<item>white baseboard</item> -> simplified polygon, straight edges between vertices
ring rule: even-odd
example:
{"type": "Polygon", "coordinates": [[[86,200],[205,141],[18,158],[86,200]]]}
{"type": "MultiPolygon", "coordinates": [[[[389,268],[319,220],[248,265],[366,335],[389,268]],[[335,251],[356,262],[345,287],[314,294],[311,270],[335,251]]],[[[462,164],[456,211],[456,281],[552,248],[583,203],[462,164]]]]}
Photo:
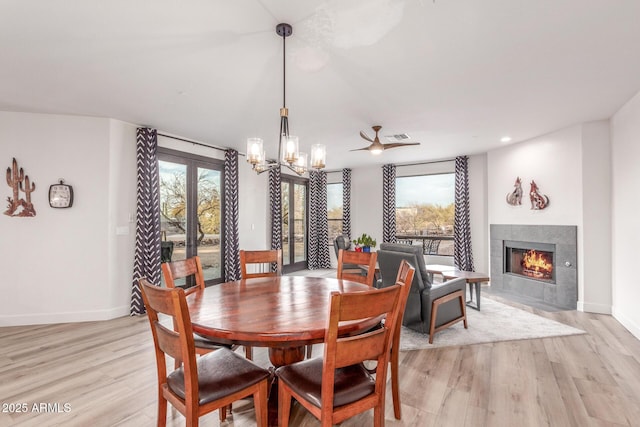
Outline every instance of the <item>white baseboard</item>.
{"type": "Polygon", "coordinates": [[[611,315],[612,313],[612,309],[610,305],[603,304],[591,303],[580,301],[578,301],[577,306],[578,311],[600,314],[604,314],[611,315]]]}
{"type": "Polygon", "coordinates": [[[629,319],[617,310],[614,306],[612,316],[619,322],[632,334],[638,339],[640,339],[640,325],[637,324],[629,319]]]}
{"type": "Polygon", "coordinates": [[[108,320],[129,315],[130,313],[130,306],[122,306],[120,307],[101,310],[78,312],[39,313],[12,315],[0,315],[0,327],[13,326],[20,326],[44,324],[69,323],[92,321],[97,321],[108,320]]]}

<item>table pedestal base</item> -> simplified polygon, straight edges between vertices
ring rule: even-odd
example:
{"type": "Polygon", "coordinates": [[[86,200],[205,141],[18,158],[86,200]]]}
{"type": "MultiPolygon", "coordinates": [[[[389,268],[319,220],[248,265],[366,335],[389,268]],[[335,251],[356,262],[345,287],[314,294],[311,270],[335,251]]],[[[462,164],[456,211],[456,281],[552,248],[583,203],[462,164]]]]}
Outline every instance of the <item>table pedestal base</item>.
{"type": "Polygon", "coordinates": [[[287,365],[304,360],[306,352],[306,346],[299,346],[301,347],[281,348],[269,348],[269,356],[270,360],[273,365],[270,369],[272,373],[272,378],[268,398],[268,426],[278,426],[278,382],[274,372],[278,367],[287,365]]]}
{"type": "Polygon", "coordinates": [[[269,358],[273,366],[277,368],[278,367],[287,365],[298,362],[304,360],[305,356],[306,348],[304,345],[299,347],[283,348],[269,348],[269,358]]]}

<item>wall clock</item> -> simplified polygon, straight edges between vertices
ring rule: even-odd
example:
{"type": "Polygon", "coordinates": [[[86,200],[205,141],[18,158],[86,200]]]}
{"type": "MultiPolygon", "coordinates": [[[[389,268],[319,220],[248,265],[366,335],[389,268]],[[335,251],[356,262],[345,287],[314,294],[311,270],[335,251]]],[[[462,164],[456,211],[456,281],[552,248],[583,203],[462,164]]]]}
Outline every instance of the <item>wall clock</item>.
{"type": "Polygon", "coordinates": [[[73,202],[73,189],[70,185],[64,184],[64,180],[60,179],[59,183],[50,186],[49,191],[49,203],[52,208],[68,208],[72,206],[73,202]]]}

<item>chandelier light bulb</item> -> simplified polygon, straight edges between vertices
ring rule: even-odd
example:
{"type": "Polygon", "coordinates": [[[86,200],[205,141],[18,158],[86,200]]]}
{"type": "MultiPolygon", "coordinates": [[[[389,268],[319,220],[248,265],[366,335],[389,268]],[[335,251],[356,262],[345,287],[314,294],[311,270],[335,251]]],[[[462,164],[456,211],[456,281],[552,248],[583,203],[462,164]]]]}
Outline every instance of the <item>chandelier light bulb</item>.
{"type": "Polygon", "coordinates": [[[325,167],[326,161],[326,146],[322,144],[313,144],[311,150],[311,166],[316,169],[321,169],[325,167]]]}
{"type": "Polygon", "coordinates": [[[294,164],[295,172],[300,175],[306,172],[307,170],[307,162],[308,158],[307,153],[301,152],[300,152],[297,159],[294,164]]]}
{"type": "Polygon", "coordinates": [[[263,141],[261,138],[247,138],[247,162],[255,166],[257,164],[264,160],[264,156],[263,141]]]}
{"type": "Polygon", "coordinates": [[[283,135],[284,143],[284,147],[283,160],[289,164],[293,164],[297,160],[299,155],[298,146],[298,136],[289,136],[283,135]]]}

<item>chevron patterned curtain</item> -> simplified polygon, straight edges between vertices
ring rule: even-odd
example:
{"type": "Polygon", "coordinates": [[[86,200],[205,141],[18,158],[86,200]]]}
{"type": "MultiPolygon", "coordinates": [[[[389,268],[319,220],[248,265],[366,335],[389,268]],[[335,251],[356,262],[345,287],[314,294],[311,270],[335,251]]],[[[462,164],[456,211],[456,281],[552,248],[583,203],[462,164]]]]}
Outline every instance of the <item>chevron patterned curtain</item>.
{"type": "Polygon", "coordinates": [[[282,232],[281,225],[282,207],[281,172],[279,168],[276,168],[269,171],[270,210],[271,218],[271,228],[272,232],[271,237],[271,249],[282,249],[282,232]]]}
{"type": "Polygon", "coordinates": [[[309,171],[309,227],[308,250],[308,268],[313,269],[330,268],[330,261],[328,241],[327,199],[327,181],[326,172],[320,171],[309,171]]]}
{"type": "Polygon", "coordinates": [[[130,313],[134,315],[146,313],[138,280],[144,278],[156,285],[160,285],[160,263],[161,259],[159,193],[159,177],[157,151],[157,129],[143,128],[138,128],[136,149],[137,161],[137,204],[136,227],[136,241],[130,313]]]}
{"type": "Polygon", "coordinates": [[[383,242],[394,243],[396,242],[396,222],[395,205],[396,183],[396,166],[391,164],[383,165],[383,242]]]}
{"type": "Polygon", "coordinates": [[[455,158],[455,205],[454,228],[454,265],[459,269],[465,271],[474,271],[473,258],[471,242],[470,211],[468,173],[468,160],[467,156],[460,156],[455,158]]]}
{"type": "Polygon", "coordinates": [[[239,249],[239,197],[238,152],[229,148],[225,153],[224,178],[224,247],[225,251],[224,256],[224,281],[230,281],[240,280],[241,276],[239,249]]]}
{"type": "Polygon", "coordinates": [[[349,242],[351,239],[351,218],[350,214],[351,196],[351,169],[346,168],[342,170],[343,198],[343,205],[342,228],[342,235],[347,236],[349,242]]]}

